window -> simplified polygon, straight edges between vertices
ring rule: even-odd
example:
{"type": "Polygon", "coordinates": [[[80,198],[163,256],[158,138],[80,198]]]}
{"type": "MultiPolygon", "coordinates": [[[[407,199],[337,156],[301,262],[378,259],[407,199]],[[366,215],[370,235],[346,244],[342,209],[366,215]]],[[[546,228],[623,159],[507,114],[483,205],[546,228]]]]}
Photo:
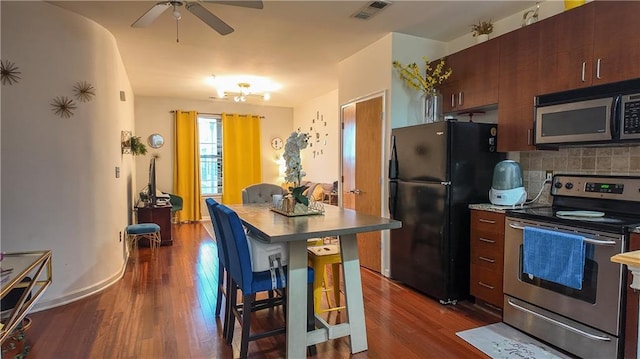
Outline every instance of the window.
{"type": "Polygon", "coordinates": [[[222,158],[222,121],[220,117],[210,115],[199,114],[198,116],[200,155],[200,163],[201,191],[202,195],[215,195],[222,194],[222,177],[223,173],[222,158]]]}

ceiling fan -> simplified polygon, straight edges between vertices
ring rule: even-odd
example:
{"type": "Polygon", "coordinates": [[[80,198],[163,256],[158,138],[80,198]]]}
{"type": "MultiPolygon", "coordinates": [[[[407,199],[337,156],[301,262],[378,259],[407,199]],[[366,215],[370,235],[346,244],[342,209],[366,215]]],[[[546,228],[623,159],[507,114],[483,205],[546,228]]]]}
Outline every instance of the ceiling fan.
{"type": "MultiPolygon", "coordinates": [[[[220,34],[226,35],[234,31],[232,27],[216,16],[204,7],[199,2],[192,2],[176,0],[176,1],[169,0],[157,2],[154,6],[134,22],[131,26],[136,28],[147,27],[152,23],[165,11],[170,8],[173,8],[173,15],[176,20],[176,22],[182,18],[178,8],[182,6],[220,34]]],[[[263,9],[263,4],[261,0],[253,1],[233,1],[201,0],[204,2],[208,2],[236,6],[259,9],[263,9]]]]}

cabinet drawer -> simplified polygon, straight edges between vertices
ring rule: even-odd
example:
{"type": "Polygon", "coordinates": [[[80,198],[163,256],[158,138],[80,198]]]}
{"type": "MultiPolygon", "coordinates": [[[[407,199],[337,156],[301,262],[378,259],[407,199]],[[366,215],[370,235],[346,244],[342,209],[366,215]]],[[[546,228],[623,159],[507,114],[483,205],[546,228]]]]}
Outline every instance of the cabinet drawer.
{"type": "Polygon", "coordinates": [[[471,229],[484,232],[489,232],[501,234],[504,234],[504,228],[505,214],[503,213],[494,212],[478,210],[471,210],[471,229]]]}
{"type": "Polygon", "coordinates": [[[502,273],[503,269],[503,253],[504,253],[502,240],[494,240],[494,242],[484,242],[492,239],[485,238],[489,236],[478,235],[480,236],[472,236],[471,250],[470,255],[471,263],[502,273]]]}
{"type": "Polygon", "coordinates": [[[499,308],[503,308],[503,296],[502,271],[495,271],[471,264],[470,283],[470,292],[473,296],[499,308]]]}

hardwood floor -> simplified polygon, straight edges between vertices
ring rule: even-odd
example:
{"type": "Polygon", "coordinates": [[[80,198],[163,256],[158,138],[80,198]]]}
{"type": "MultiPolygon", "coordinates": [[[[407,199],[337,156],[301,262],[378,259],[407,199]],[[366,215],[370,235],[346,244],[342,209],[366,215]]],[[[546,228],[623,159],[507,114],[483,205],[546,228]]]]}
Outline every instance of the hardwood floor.
{"type": "MultiPolygon", "coordinates": [[[[216,245],[201,224],[182,224],[174,226],[174,246],[161,247],[153,256],[148,248],[141,248],[137,259],[130,258],[124,277],[114,285],[97,294],[63,306],[31,314],[33,323],[26,335],[32,346],[28,359],[56,358],[233,358],[239,355],[240,328],[237,324],[232,348],[222,341],[222,318],[215,318],[217,259],[216,245]]],[[[459,331],[496,322],[500,320],[464,302],[454,306],[443,306],[431,299],[363,268],[362,277],[369,350],[350,356],[348,338],[340,338],[317,346],[317,358],[485,358],[487,357],[454,334],[459,331]]],[[[285,354],[285,335],[255,341],[249,344],[249,358],[283,358],[285,354]]],[[[273,323],[281,324],[284,317],[282,308],[255,314],[253,328],[270,327],[273,323]]],[[[332,321],[344,320],[336,312],[324,314],[332,321]]]]}

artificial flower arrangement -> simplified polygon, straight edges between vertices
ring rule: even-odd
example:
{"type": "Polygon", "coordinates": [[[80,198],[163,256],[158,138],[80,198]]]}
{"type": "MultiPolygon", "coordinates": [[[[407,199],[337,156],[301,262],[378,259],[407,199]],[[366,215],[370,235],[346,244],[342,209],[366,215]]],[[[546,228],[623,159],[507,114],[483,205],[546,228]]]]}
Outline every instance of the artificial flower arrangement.
{"type": "Polygon", "coordinates": [[[300,156],[301,150],[308,146],[309,134],[297,131],[293,131],[287,139],[284,148],[283,158],[284,158],[286,167],[285,174],[285,181],[288,182],[293,183],[293,187],[288,188],[291,194],[296,202],[308,206],[309,204],[309,199],[302,194],[307,187],[305,186],[300,186],[301,180],[306,174],[302,169],[301,158],[300,156]]]}
{"type": "Polygon", "coordinates": [[[476,24],[470,25],[472,29],[472,33],[473,37],[480,35],[486,34],[487,35],[493,32],[493,25],[491,21],[491,20],[487,21],[480,21],[476,24]]]}
{"type": "Polygon", "coordinates": [[[425,77],[422,76],[420,68],[416,63],[412,63],[405,66],[396,60],[393,61],[393,67],[397,69],[402,80],[409,86],[426,94],[431,93],[434,89],[436,85],[440,84],[448,78],[452,73],[452,68],[445,69],[445,60],[441,59],[433,68],[427,56],[422,57],[425,63],[425,77]]]}

